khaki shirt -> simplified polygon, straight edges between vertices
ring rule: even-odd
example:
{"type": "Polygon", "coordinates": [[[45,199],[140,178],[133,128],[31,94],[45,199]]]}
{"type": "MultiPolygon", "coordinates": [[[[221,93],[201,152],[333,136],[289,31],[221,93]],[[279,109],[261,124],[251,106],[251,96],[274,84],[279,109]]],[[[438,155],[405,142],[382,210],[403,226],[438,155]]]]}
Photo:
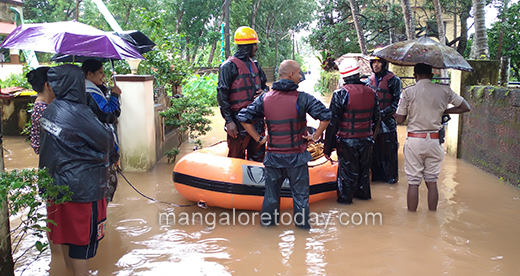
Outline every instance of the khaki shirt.
{"type": "Polygon", "coordinates": [[[441,118],[444,112],[447,108],[448,104],[452,104],[456,107],[460,106],[464,100],[461,96],[457,95],[449,86],[433,83],[428,79],[421,79],[413,86],[408,87],[402,92],[396,114],[405,116],[408,115],[408,120],[407,131],[416,133],[427,132],[435,132],[441,130],[441,118]]]}

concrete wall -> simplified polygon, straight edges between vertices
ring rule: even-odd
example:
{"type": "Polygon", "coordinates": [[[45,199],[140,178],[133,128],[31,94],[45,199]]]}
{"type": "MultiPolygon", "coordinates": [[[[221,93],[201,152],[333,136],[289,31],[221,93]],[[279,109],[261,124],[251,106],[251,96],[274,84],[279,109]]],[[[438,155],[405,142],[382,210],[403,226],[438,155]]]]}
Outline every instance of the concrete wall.
{"type": "Polygon", "coordinates": [[[156,160],[156,147],[155,140],[156,136],[155,121],[155,108],[153,88],[153,76],[121,75],[116,75],[117,84],[123,92],[121,95],[121,113],[118,126],[119,144],[121,152],[121,156],[120,160],[122,169],[126,171],[146,171],[154,167],[156,160]]]}
{"type": "Polygon", "coordinates": [[[460,157],[478,167],[506,180],[516,186],[520,185],[520,89],[507,89],[487,86],[471,86],[466,87],[465,98],[472,108],[471,112],[467,113],[462,116],[462,124],[460,140],[460,157]]]}
{"type": "Polygon", "coordinates": [[[0,65],[0,78],[1,80],[5,80],[12,74],[22,74],[23,72],[23,64],[16,64],[2,63],[4,64],[0,65]]]}

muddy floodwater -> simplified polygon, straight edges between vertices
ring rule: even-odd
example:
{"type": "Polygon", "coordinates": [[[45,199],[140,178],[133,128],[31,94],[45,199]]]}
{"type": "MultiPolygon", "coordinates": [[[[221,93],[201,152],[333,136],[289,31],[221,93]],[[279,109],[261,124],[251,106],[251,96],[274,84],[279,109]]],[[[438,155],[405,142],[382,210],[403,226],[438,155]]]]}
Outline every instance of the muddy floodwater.
{"type": "MultiPolygon", "coordinates": [[[[196,206],[180,208],[154,202],[139,195],[120,177],[114,202],[109,204],[106,236],[100,243],[97,255],[89,264],[92,275],[335,275],[520,275],[520,190],[478,169],[462,160],[446,156],[439,179],[439,203],[437,212],[427,211],[426,186],[421,184],[418,210],[414,213],[406,210],[407,183],[403,168],[402,146],[405,140],[405,127],[399,127],[399,183],[392,185],[380,182],[372,182],[372,199],[367,201],[357,200],[351,205],[340,205],[332,198],[311,204],[310,210],[318,215],[310,232],[303,231],[290,224],[267,228],[259,225],[259,218],[246,222],[246,218],[252,218],[254,212],[236,211],[234,225],[232,220],[220,225],[218,219],[226,216],[233,220],[233,211],[216,208],[202,209],[196,206]],[[176,224],[159,219],[161,212],[177,217],[176,224]],[[188,217],[189,221],[178,221],[181,216],[188,217]]],[[[177,193],[172,182],[173,165],[162,159],[150,172],[123,172],[124,176],[141,192],[158,200],[180,204],[191,203],[177,193]]],[[[17,137],[4,137],[3,147],[9,151],[4,153],[6,169],[37,167],[38,160],[27,141],[17,137]]],[[[47,252],[25,270],[24,275],[69,275],[59,252],[47,252]]],[[[202,140],[206,147],[225,138],[221,116],[217,112],[213,119],[213,130],[202,140]]],[[[23,268],[34,260],[35,253],[29,253],[18,262],[17,276],[23,268]]],[[[182,155],[191,152],[194,144],[184,144],[182,155]]],[[[27,247],[33,240],[27,239],[22,246],[27,247]]]]}

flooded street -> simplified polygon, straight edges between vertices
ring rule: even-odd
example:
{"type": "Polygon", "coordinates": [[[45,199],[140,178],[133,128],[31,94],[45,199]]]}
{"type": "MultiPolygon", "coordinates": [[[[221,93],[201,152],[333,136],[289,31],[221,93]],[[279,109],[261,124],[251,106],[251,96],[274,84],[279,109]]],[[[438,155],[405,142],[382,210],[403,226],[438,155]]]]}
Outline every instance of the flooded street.
{"type": "MultiPolygon", "coordinates": [[[[89,262],[92,275],[267,275],[466,275],[520,275],[518,259],[520,255],[520,190],[513,187],[461,160],[446,155],[439,178],[439,203],[437,212],[428,211],[426,186],[421,183],[418,212],[407,212],[406,201],[407,186],[402,149],[406,134],[405,127],[399,126],[399,183],[392,185],[380,182],[372,183],[372,201],[355,200],[352,205],[339,205],[333,198],[310,204],[311,211],[321,215],[311,231],[307,232],[295,228],[292,224],[266,228],[260,225],[258,216],[247,224],[223,225],[209,225],[201,219],[211,212],[218,218],[225,213],[231,214],[232,210],[210,208],[205,210],[195,206],[180,208],[154,202],[139,195],[120,177],[114,202],[109,204],[106,236],[100,243],[97,256],[89,262]],[[159,219],[160,213],[170,213],[180,217],[183,212],[196,219],[187,223],[166,224],[159,219]],[[364,214],[381,214],[374,219],[364,214]],[[192,216],[201,212],[201,217],[192,216]]],[[[181,204],[191,203],[177,193],[172,182],[173,164],[168,164],[164,158],[149,172],[123,172],[124,176],[141,192],[157,200],[181,204]]],[[[38,159],[27,142],[20,137],[4,137],[3,144],[6,170],[37,167],[38,159]]],[[[61,254],[47,252],[25,271],[23,275],[68,275],[61,254]]],[[[223,120],[216,108],[211,132],[201,140],[206,147],[224,139],[223,120]]],[[[17,276],[21,273],[22,267],[32,262],[35,256],[33,252],[18,262],[17,276]]],[[[182,154],[188,154],[195,145],[184,143],[182,154]]],[[[313,86],[307,87],[304,81],[300,90],[311,91],[313,86]]],[[[35,242],[27,239],[25,246],[35,242]]],[[[317,126],[314,121],[309,125],[317,126]]]]}

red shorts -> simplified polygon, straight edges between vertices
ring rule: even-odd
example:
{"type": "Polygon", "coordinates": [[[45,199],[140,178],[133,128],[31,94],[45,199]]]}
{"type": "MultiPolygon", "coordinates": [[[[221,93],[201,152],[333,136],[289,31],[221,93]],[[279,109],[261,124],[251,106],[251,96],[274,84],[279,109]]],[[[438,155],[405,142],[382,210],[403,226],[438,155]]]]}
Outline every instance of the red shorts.
{"type": "Polygon", "coordinates": [[[92,242],[91,236],[96,235],[95,241],[98,241],[104,237],[106,226],[106,200],[104,198],[96,202],[84,203],[69,202],[61,204],[56,204],[49,202],[47,209],[47,217],[55,222],[57,225],[50,223],[46,225],[50,228],[49,239],[55,244],[87,245],[92,242]],[[93,208],[93,204],[97,204],[97,208],[93,208]],[[92,227],[93,222],[96,227],[92,227]]]}

